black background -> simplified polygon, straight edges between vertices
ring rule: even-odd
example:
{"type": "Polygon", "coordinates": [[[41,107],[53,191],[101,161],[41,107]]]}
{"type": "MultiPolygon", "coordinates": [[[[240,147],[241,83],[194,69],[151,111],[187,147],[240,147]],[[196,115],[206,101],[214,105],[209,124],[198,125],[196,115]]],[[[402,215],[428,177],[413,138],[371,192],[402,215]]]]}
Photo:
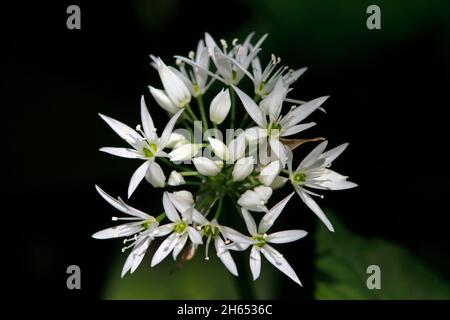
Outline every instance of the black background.
{"type": "MultiPolygon", "coordinates": [[[[2,117],[7,138],[3,157],[12,162],[4,167],[7,179],[1,187],[9,205],[1,211],[13,221],[4,225],[13,235],[14,262],[7,265],[16,294],[40,297],[99,297],[111,257],[119,248],[119,243],[94,241],[90,235],[104,226],[112,212],[95,193],[94,184],[98,183],[111,194],[125,194],[127,184],[136,163],[104,155],[97,151],[100,146],[118,146],[121,142],[97,116],[99,111],[130,124],[139,122],[139,100],[142,93],[151,101],[146,85],[159,83],[156,72],[150,67],[148,53],[157,54],[169,61],[173,54],[187,54],[206,30],[218,38],[240,31],[241,25],[255,14],[245,2],[228,1],[221,11],[211,2],[178,1],[176,10],[166,17],[162,1],[149,5],[155,19],[147,24],[136,18],[136,1],[113,3],[105,1],[77,3],[82,9],[82,30],[67,30],[66,23],[68,2],[57,3],[10,3],[7,18],[6,56],[3,61],[2,108],[7,114],[2,117]],[[83,271],[83,290],[78,292],[66,290],[66,267],[71,264],[80,265],[83,271]]],[[[348,52],[339,64],[325,64],[308,53],[308,49],[284,51],[286,61],[311,68],[301,81],[301,98],[311,98],[330,93],[326,115],[314,115],[320,126],[309,133],[328,137],[332,146],[349,140],[351,146],[336,163],[337,170],[350,176],[360,187],[351,191],[329,193],[321,204],[333,207],[352,230],[364,235],[382,237],[405,245],[448,278],[450,274],[450,259],[447,234],[450,220],[447,207],[448,187],[447,151],[448,141],[447,95],[449,87],[449,32],[440,23],[423,25],[414,35],[385,45],[372,33],[373,46],[369,50],[348,52]]],[[[302,276],[305,289],[299,297],[312,297],[312,241],[310,237],[292,263],[302,276]]],[[[149,194],[148,188],[139,188],[134,203],[138,208],[150,205],[161,207],[158,193],[149,194]]],[[[311,214],[300,219],[304,229],[311,230],[315,221],[311,214]]],[[[284,282],[280,297],[289,297],[295,286],[284,282]]],[[[167,120],[162,112],[152,112],[158,126],[167,120]]],[[[289,210],[293,211],[301,204],[298,200],[289,210]]]]}

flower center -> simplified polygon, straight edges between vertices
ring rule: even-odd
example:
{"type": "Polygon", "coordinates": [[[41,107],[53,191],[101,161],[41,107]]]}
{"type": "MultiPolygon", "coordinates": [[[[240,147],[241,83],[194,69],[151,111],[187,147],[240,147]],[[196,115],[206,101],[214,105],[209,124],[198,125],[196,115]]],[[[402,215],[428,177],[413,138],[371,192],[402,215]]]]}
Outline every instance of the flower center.
{"type": "Polygon", "coordinates": [[[282,128],[280,123],[276,122],[275,123],[271,123],[269,124],[267,129],[270,136],[277,136],[279,135],[282,128]]]}
{"type": "Polygon", "coordinates": [[[301,172],[296,173],[293,177],[293,181],[299,184],[304,183],[306,180],[306,174],[301,172]]]}
{"type": "Polygon", "coordinates": [[[149,146],[149,148],[145,147],[144,146],[143,151],[146,157],[151,158],[153,158],[154,157],[156,153],[158,148],[156,144],[154,143],[150,143],[149,146]]]}
{"type": "Polygon", "coordinates": [[[219,235],[219,230],[218,228],[213,226],[209,224],[207,225],[205,225],[202,230],[205,237],[209,237],[210,236],[214,238],[219,235]]]}
{"type": "Polygon", "coordinates": [[[144,227],[144,230],[148,230],[150,227],[155,221],[150,219],[147,220],[145,220],[142,224],[143,229],[144,227]]]}
{"type": "Polygon", "coordinates": [[[174,230],[177,233],[182,233],[186,230],[187,226],[188,226],[186,222],[182,221],[175,225],[174,230]]]}
{"type": "Polygon", "coordinates": [[[266,243],[266,235],[262,235],[258,234],[252,237],[252,239],[257,241],[259,242],[255,245],[258,246],[260,248],[264,247],[266,243]]]}

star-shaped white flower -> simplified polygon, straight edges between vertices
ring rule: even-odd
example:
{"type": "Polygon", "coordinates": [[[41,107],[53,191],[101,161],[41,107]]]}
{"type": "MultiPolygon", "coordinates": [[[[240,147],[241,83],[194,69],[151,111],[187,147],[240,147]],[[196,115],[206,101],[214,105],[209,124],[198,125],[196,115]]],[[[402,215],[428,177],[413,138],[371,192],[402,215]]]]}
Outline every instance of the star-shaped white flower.
{"type": "Polygon", "coordinates": [[[153,256],[151,263],[151,267],[153,267],[160,263],[164,258],[172,252],[173,258],[175,260],[186,244],[189,238],[195,246],[203,243],[201,234],[192,225],[194,222],[199,224],[202,222],[197,220],[198,215],[200,215],[193,206],[193,200],[191,203],[192,194],[184,190],[183,193],[171,194],[165,192],[163,196],[163,205],[167,217],[171,222],[167,224],[159,226],[155,231],[155,235],[159,237],[169,235],[161,244],[153,256]]]}
{"type": "MultiPolygon", "coordinates": [[[[251,245],[250,262],[250,266],[254,281],[259,277],[261,268],[261,252],[267,260],[278,269],[298,284],[301,285],[301,282],[293,269],[287,261],[271,244],[278,244],[292,242],[300,239],[307,235],[307,232],[303,230],[288,230],[267,234],[267,233],[281,213],[284,208],[294,193],[294,192],[288,196],[273,207],[263,216],[258,226],[250,213],[246,209],[242,209],[242,213],[247,229],[250,234],[246,241],[238,238],[229,247],[232,249],[241,251],[246,249],[251,245]],[[248,240],[252,241],[249,244],[248,240]]],[[[230,240],[235,240],[231,236],[230,240]]]]}
{"type": "Polygon", "coordinates": [[[290,110],[287,114],[281,117],[281,107],[288,91],[288,87],[284,83],[282,78],[280,78],[272,92],[266,98],[262,100],[259,106],[245,93],[237,87],[233,87],[238,95],[244,107],[257,126],[246,130],[246,134],[255,138],[263,145],[268,142],[271,149],[284,166],[287,160],[287,147],[280,140],[280,139],[303,131],[315,125],[314,122],[299,124],[302,121],[323,104],[328,97],[326,96],[314,99],[290,110]]]}
{"type": "Polygon", "coordinates": [[[294,171],[292,168],[292,155],[290,152],[288,162],[289,178],[295,190],[303,201],[319,218],[327,227],[330,231],[334,231],[333,226],[321,208],[317,204],[310,195],[321,196],[307,189],[310,188],[325,190],[339,190],[352,188],[358,185],[347,180],[348,177],[340,174],[332,170],[328,169],[333,161],[346,149],[349,143],[345,143],[326,152],[324,152],[327,145],[327,141],[323,141],[308,154],[294,171]]]}
{"type": "Polygon", "coordinates": [[[154,238],[154,232],[158,226],[158,223],[154,217],[143,212],[128,205],[119,198],[117,200],[113,198],[105,192],[100,187],[95,186],[98,193],[112,206],[122,212],[130,216],[131,217],[113,217],[113,221],[124,220],[129,222],[99,231],[93,234],[92,237],[98,239],[105,239],[123,237],[132,237],[124,240],[124,243],[131,242],[131,244],[123,248],[122,251],[132,247],[131,253],[129,254],[122,270],[121,276],[123,277],[127,272],[133,273],[137,268],[141,262],[151,242],[154,238]]]}
{"type": "Polygon", "coordinates": [[[134,173],[131,178],[128,189],[128,197],[130,197],[139,184],[144,178],[155,187],[164,187],[166,178],[159,164],[154,161],[158,157],[168,157],[167,153],[163,151],[169,141],[173,129],[179,117],[182,113],[184,109],[177,112],[170,120],[167,124],[160,138],[158,136],[152,118],[145,104],[144,96],[141,97],[141,118],[143,130],[138,126],[138,132],[119,121],[101,114],[100,115],[103,120],[124,140],[134,148],[126,148],[104,147],[99,150],[120,157],[146,160],[134,173]]]}

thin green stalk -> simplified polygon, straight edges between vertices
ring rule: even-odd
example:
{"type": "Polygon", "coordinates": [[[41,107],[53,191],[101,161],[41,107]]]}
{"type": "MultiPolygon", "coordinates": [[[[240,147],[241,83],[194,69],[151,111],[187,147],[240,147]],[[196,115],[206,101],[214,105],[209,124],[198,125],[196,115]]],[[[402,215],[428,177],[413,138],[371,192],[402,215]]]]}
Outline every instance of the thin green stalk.
{"type": "Polygon", "coordinates": [[[187,167],[180,165],[178,165],[163,157],[158,157],[163,163],[179,171],[190,171],[191,169],[187,167]]]}
{"type": "Polygon", "coordinates": [[[159,223],[166,217],[166,213],[164,212],[162,213],[155,218],[158,223],[159,223]]]}
{"type": "Polygon", "coordinates": [[[235,128],[235,124],[236,106],[236,101],[235,92],[234,90],[231,86],[229,87],[231,104],[230,124],[230,128],[233,129],[235,128]]]}
{"type": "Polygon", "coordinates": [[[204,131],[208,130],[208,123],[204,106],[203,100],[203,96],[201,95],[197,97],[197,101],[199,108],[202,120],[202,124],[203,124],[204,131]]]}
{"type": "Polygon", "coordinates": [[[219,203],[214,217],[216,219],[218,219],[221,213],[223,204],[223,197],[220,197],[219,203]]]}
{"type": "Polygon", "coordinates": [[[180,175],[185,176],[196,176],[201,175],[196,171],[182,171],[184,172],[180,172],[179,171],[180,175]]]}

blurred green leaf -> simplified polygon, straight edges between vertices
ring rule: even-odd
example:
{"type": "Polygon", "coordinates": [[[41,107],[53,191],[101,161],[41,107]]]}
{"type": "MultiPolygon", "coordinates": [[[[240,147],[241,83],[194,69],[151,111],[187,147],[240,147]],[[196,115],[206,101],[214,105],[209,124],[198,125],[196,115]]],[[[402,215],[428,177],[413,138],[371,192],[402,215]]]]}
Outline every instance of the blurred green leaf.
{"type": "MultiPolygon", "coordinates": [[[[160,300],[183,299],[199,300],[204,299],[240,299],[235,281],[244,281],[240,278],[236,278],[229,273],[219,260],[212,256],[210,261],[206,262],[203,258],[203,252],[198,252],[192,260],[180,264],[178,259],[175,263],[169,255],[162,263],[154,268],[150,268],[151,251],[144,259],[138,269],[132,275],[128,274],[121,280],[120,274],[126,255],[115,260],[110,271],[110,275],[104,290],[103,299],[114,300],[137,299],[156,299],[160,300]]],[[[261,277],[253,283],[257,299],[273,299],[276,292],[277,275],[273,267],[267,263],[263,263],[261,277]]],[[[249,254],[240,252],[237,254],[249,254]]]]}
{"type": "Polygon", "coordinates": [[[437,274],[423,262],[403,247],[381,239],[367,239],[350,232],[336,216],[329,214],[336,231],[332,233],[328,232],[322,225],[318,225],[318,229],[316,233],[316,285],[315,298],[320,299],[450,299],[450,286],[448,281],[437,274]],[[369,290],[366,285],[367,278],[371,275],[366,272],[369,265],[378,265],[381,270],[381,289],[369,290]]]}

